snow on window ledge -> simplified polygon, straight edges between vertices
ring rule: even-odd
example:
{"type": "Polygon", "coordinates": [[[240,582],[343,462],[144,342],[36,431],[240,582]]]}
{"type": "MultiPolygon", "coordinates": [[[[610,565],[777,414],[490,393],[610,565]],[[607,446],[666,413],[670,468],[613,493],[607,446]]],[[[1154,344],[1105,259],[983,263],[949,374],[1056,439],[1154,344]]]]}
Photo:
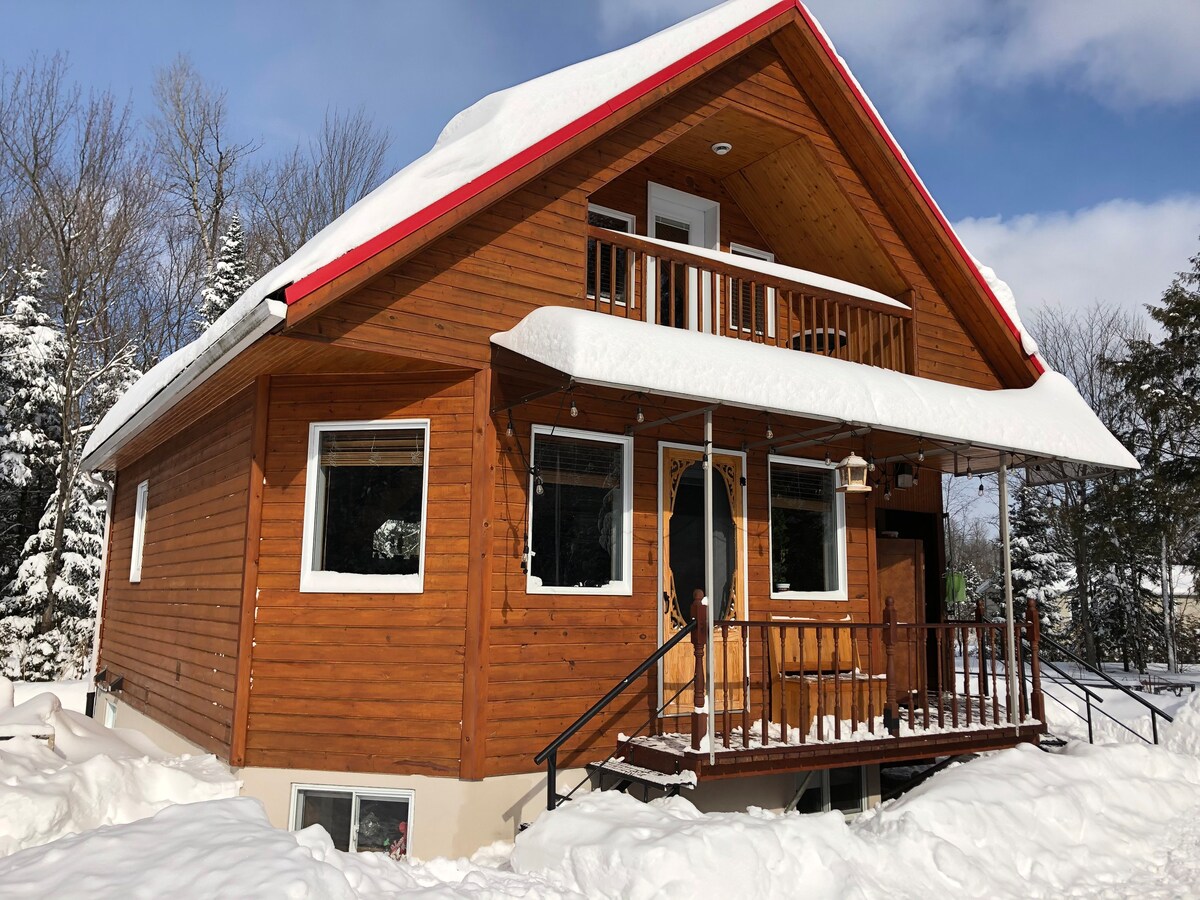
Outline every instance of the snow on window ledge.
{"type": "Polygon", "coordinates": [[[332,571],[306,571],[301,574],[300,593],[423,593],[423,574],[405,574],[401,575],[348,573],[332,571]]]}

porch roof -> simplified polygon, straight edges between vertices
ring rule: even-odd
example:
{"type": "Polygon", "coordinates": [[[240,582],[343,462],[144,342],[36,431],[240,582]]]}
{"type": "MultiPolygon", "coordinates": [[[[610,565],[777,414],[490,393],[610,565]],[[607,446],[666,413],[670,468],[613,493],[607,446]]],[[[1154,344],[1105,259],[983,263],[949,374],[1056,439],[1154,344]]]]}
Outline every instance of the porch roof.
{"type": "Polygon", "coordinates": [[[1112,469],[1137,469],[1136,460],[1104,426],[1066,377],[1048,370],[1029,388],[990,391],[942,382],[813,354],[656,325],[563,306],[535,309],[511,330],[492,335],[492,343],[569,376],[573,382],[693,400],[888,431],[962,449],[964,456],[977,449],[993,456],[1007,451],[1024,462],[1055,461],[1112,469]]]}

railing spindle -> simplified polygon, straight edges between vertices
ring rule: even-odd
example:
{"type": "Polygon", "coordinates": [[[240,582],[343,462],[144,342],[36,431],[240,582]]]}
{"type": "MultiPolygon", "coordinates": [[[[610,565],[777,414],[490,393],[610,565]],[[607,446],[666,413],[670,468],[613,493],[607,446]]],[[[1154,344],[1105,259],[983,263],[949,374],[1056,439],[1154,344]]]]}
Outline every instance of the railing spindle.
{"type": "Polygon", "coordinates": [[[945,728],[945,708],[944,701],[946,689],[945,670],[945,648],[944,633],[941,628],[935,629],[938,674],[938,688],[937,701],[938,725],[939,729],[945,728]]]}
{"type": "Polygon", "coordinates": [[[876,630],[871,628],[868,632],[868,660],[867,675],[868,679],[867,686],[867,711],[868,731],[873,735],[875,731],[875,724],[876,710],[875,706],[876,682],[875,654],[876,630]]]}
{"type": "Polygon", "coordinates": [[[817,737],[819,741],[824,741],[824,724],[825,706],[824,685],[822,681],[822,662],[824,658],[822,640],[822,630],[818,624],[814,629],[816,639],[817,661],[816,687],[817,699],[817,737]]]}
{"type": "Polygon", "coordinates": [[[989,629],[990,660],[992,695],[993,717],[993,724],[998,724],[1000,719],[998,688],[997,663],[996,640],[996,629],[993,624],[989,629]]]}
{"type": "Polygon", "coordinates": [[[779,713],[779,722],[781,739],[784,743],[788,743],[788,726],[786,680],[787,661],[786,630],[780,627],[778,635],[779,645],[778,689],[780,701],[778,705],[779,713]]]}
{"type": "Polygon", "coordinates": [[[743,691],[742,700],[742,734],[743,748],[749,748],[750,717],[751,689],[749,658],[750,638],[750,630],[748,625],[742,625],[741,629],[742,635],[743,691]]]}
{"type": "Polygon", "coordinates": [[[893,737],[899,736],[898,689],[896,682],[895,651],[896,639],[895,603],[893,596],[889,596],[885,598],[884,618],[885,628],[884,636],[885,644],[885,665],[887,692],[884,716],[886,728],[893,737]]]}
{"type": "MultiPolygon", "coordinates": [[[[1044,699],[1041,688],[1040,661],[1039,653],[1040,633],[1040,622],[1035,599],[1029,598],[1027,606],[1027,615],[1029,632],[1030,652],[1032,716],[1039,722],[1045,724],[1044,699]]],[[[1155,724],[1155,717],[1151,715],[1152,724],[1155,724]]]]}
{"type": "Polygon", "coordinates": [[[810,712],[808,701],[808,683],[805,676],[804,645],[805,647],[804,631],[802,626],[796,626],[795,630],[798,647],[797,661],[799,673],[798,691],[800,696],[799,709],[799,719],[798,726],[800,733],[800,743],[806,743],[808,734],[811,727],[810,712]]]}
{"type": "Polygon", "coordinates": [[[768,644],[769,638],[767,627],[762,627],[761,632],[762,676],[762,714],[761,725],[762,729],[761,746],[766,747],[769,743],[769,716],[771,704],[770,695],[772,684],[769,670],[770,666],[769,661],[770,657],[768,644]]]}
{"type": "Polygon", "coordinates": [[[834,740],[841,740],[841,722],[843,714],[842,705],[840,647],[841,628],[834,625],[833,632],[832,665],[834,700],[834,740]]]}

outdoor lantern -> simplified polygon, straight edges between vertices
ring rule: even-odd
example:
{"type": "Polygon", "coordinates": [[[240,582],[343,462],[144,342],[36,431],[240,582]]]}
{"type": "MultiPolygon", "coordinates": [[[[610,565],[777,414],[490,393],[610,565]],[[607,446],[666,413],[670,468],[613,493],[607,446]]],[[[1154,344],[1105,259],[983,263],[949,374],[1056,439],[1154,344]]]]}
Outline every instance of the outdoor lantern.
{"type": "Polygon", "coordinates": [[[871,491],[871,486],[867,483],[868,469],[868,463],[852,451],[848,456],[837,465],[838,479],[837,491],[841,493],[865,493],[871,491]]]}
{"type": "Polygon", "coordinates": [[[895,468],[896,486],[899,489],[908,489],[914,486],[916,483],[913,467],[907,463],[898,463],[895,468]]]}

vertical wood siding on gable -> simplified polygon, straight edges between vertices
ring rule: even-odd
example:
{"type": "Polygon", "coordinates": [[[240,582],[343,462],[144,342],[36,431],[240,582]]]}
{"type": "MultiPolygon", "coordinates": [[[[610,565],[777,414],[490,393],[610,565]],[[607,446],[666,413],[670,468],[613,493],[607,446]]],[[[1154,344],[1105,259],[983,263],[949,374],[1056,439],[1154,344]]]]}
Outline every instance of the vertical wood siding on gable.
{"type": "Polygon", "coordinates": [[[275,376],[272,380],[262,524],[258,605],[249,707],[246,765],[451,775],[459,772],[471,487],[473,390],[470,375],[275,376]],[[299,580],[309,423],[315,421],[430,418],[424,593],[418,594],[300,593],[299,580]]]}
{"type": "Polygon", "coordinates": [[[122,700],[206,749],[228,758],[231,732],[253,412],[253,391],[243,391],[212,413],[132,465],[122,469],[115,492],[99,665],[109,667],[110,677],[125,676],[122,700]],[[137,485],[148,478],[149,490],[141,582],[132,584],[129,579],[137,485]]]}
{"type": "MultiPolygon", "coordinates": [[[[915,292],[916,336],[920,376],[986,388],[1000,387],[999,381],[874,197],[773,50],[760,45],[587,148],[456,229],[389,272],[297,327],[301,331],[349,346],[392,353],[418,353],[448,363],[486,366],[490,358],[490,334],[511,327],[532,309],[545,305],[584,306],[584,222],[589,196],[619,189],[614,182],[676,137],[725,106],[732,105],[788,124],[809,140],[897,270],[915,292]]],[[[734,216],[721,241],[752,239],[752,209],[743,217],[734,216]]],[[[639,229],[644,231],[644,210],[640,209],[639,229]]]]}

